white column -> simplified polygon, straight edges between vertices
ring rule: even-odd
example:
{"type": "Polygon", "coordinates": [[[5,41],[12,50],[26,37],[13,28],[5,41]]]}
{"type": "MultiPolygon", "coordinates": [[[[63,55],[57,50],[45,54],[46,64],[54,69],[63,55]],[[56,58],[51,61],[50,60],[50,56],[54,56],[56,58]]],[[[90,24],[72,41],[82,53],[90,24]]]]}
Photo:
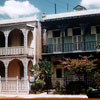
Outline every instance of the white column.
{"type": "Polygon", "coordinates": [[[28,60],[26,58],[24,61],[24,84],[25,88],[24,88],[27,93],[29,93],[29,89],[28,78],[28,60]]]}
{"type": "Polygon", "coordinates": [[[28,38],[27,40],[28,34],[28,30],[24,29],[23,33],[24,31],[24,45],[27,49],[27,42],[28,38]]]}
{"type": "Polygon", "coordinates": [[[10,62],[6,61],[4,62],[5,66],[5,74],[6,84],[6,88],[7,90],[7,86],[8,74],[8,63],[10,62]]]}
{"type": "Polygon", "coordinates": [[[4,32],[5,36],[5,46],[7,49],[8,45],[8,39],[9,31],[6,31],[4,32]]]}
{"type": "Polygon", "coordinates": [[[36,62],[36,44],[37,46],[36,42],[37,38],[36,40],[36,27],[34,27],[33,35],[34,39],[34,59],[33,63],[35,66],[36,62]]]}
{"type": "Polygon", "coordinates": [[[26,80],[28,77],[28,60],[26,58],[23,63],[24,65],[24,79],[26,80]]]}

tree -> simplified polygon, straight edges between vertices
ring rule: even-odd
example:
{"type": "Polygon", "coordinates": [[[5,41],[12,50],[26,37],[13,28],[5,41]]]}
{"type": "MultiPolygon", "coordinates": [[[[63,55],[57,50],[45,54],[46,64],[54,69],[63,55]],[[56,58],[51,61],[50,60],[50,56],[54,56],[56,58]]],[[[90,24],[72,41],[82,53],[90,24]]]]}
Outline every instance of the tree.
{"type": "Polygon", "coordinates": [[[75,59],[72,59],[68,58],[63,60],[65,61],[62,61],[62,65],[64,66],[65,70],[70,72],[72,74],[78,75],[77,76],[80,82],[80,78],[82,74],[85,74],[92,71],[92,70],[96,68],[95,66],[97,65],[95,63],[96,59],[93,60],[92,58],[93,56],[92,55],[88,57],[87,56],[83,56],[79,55],[79,58],[75,59]]]}
{"type": "MultiPolygon", "coordinates": [[[[53,73],[51,70],[51,62],[47,61],[39,61],[37,65],[32,66],[30,70],[32,76],[34,76],[34,81],[36,82],[38,80],[44,80],[46,84],[47,87],[50,86],[49,83],[50,83],[50,79],[53,73]],[[47,85],[48,85],[49,86],[47,86],[47,85]]],[[[43,83],[43,82],[42,81],[42,83],[43,83]]]]}

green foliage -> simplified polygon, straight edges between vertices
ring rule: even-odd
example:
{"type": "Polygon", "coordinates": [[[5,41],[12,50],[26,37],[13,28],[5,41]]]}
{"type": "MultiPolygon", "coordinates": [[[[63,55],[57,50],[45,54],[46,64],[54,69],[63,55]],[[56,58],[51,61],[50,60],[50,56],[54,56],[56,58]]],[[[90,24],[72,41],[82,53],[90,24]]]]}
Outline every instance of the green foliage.
{"type": "Polygon", "coordinates": [[[96,87],[94,88],[100,89],[100,72],[98,71],[99,72],[95,72],[94,77],[95,81],[94,79],[96,87]]]}
{"type": "Polygon", "coordinates": [[[69,71],[71,74],[76,74],[80,80],[80,75],[84,74],[88,72],[90,72],[97,67],[94,66],[96,66],[95,61],[96,63],[96,59],[92,60],[92,58],[91,60],[92,56],[86,57],[88,56],[83,56],[79,55],[80,58],[74,59],[69,59],[71,58],[64,59],[64,62],[63,60],[62,65],[64,65],[65,70],[69,71]]]}
{"type": "Polygon", "coordinates": [[[58,92],[61,90],[61,89],[59,80],[58,82],[57,80],[54,87],[57,93],[58,92]]]}
{"type": "Polygon", "coordinates": [[[30,70],[31,76],[34,76],[33,88],[34,86],[36,89],[36,90],[40,89],[36,87],[41,87],[43,85],[47,84],[47,82],[51,83],[49,81],[53,73],[52,74],[51,67],[51,63],[48,61],[38,61],[40,62],[36,65],[32,66],[30,70]],[[44,80],[45,84],[42,84],[44,80]],[[37,86],[35,86],[35,85],[36,85],[37,86]]]}
{"type": "Polygon", "coordinates": [[[85,94],[87,89],[87,85],[85,84],[83,83],[85,82],[80,81],[76,81],[74,82],[70,82],[66,87],[66,93],[69,94],[85,94]]]}
{"type": "Polygon", "coordinates": [[[100,49],[100,43],[95,47],[98,49],[100,49]]]}
{"type": "Polygon", "coordinates": [[[53,73],[52,71],[51,73],[51,62],[47,61],[40,61],[38,64],[40,69],[43,75],[44,73],[45,77],[51,77],[53,73]]]}
{"type": "Polygon", "coordinates": [[[33,91],[38,91],[42,90],[45,84],[44,80],[39,79],[39,80],[34,81],[31,87],[33,91]]]}

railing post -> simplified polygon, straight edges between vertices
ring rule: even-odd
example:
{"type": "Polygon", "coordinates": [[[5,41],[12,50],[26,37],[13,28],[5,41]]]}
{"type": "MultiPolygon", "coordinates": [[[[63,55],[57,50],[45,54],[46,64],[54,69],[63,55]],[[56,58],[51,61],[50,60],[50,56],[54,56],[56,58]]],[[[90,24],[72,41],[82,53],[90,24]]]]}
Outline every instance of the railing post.
{"type": "Polygon", "coordinates": [[[17,95],[18,93],[18,76],[16,77],[17,83],[17,95]]]}
{"type": "Polygon", "coordinates": [[[27,80],[27,94],[29,94],[29,85],[28,76],[26,82],[27,80]]]}
{"type": "Polygon", "coordinates": [[[1,75],[0,78],[0,94],[1,92],[2,85],[1,87],[2,84],[1,83],[1,75]]]}

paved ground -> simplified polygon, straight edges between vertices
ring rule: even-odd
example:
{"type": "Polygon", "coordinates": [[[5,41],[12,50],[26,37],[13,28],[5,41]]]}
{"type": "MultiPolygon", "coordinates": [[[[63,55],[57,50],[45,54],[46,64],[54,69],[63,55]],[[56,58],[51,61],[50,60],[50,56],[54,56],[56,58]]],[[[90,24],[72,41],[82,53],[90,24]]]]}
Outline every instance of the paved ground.
{"type": "Polygon", "coordinates": [[[24,95],[26,94],[21,95],[17,95],[5,94],[0,94],[0,97],[2,98],[6,97],[5,98],[9,97],[7,98],[14,98],[12,97],[19,98],[89,98],[85,95],[59,95],[55,94],[55,95],[44,93],[40,93],[42,94],[32,94],[24,95]]]}

